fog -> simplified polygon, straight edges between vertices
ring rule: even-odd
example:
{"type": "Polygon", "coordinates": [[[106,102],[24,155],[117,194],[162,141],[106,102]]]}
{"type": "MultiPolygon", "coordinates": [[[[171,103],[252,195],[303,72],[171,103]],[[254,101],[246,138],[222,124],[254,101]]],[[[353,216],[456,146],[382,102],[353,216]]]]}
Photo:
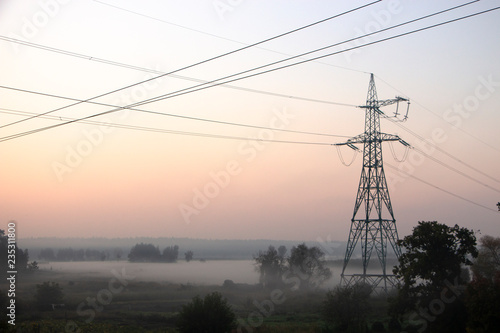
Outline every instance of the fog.
{"type": "MultiPolygon", "coordinates": [[[[142,263],[123,261],[109,261],[57,262],[43,263],[39,264],[40,269],[72,276],[77,275],[83,277],[115,277],[113,271],[132,277],[134,281],[141,281],[148,282],[152,281],[200,285],[222,285],[225,280],[231,280],[236,283],[255,284],[259,282],[259,274],[255,267],[255,260],[225,260],[193,261],[187,262],[182,260],[175,263],[142,263]]],[[[322,288],[332,288],[339,283],[342,266],[341,262],[330,263],[328,267],[332,270],[332,278],[323,284],[322,288]]],[[[348,267],[345,274],[359,273],[360,267],[348,267]]],[[[368,273],[380,273],[375,270],[370,269],[368,273]]]]}
{"type": "Polygon", "coordinates": [[[176,283],[188,283],[200,285],[220,285],[227,279],[232,280],[236,283],[244,283],[253,284],[258,283],[259,275],[254,266],[252,260],[215,260],[206,262],[198,261],[192,261],[190,262],[180,261],[176,263],[137,263],[125,261],[121,261],[113,262],[109,261],[91,262],[53,262],[40,264],[40,269],[46,270],[50,270],[55,273],[81,274],[85,276],[114,277],[113,270],[117,272],[124,272],[128,276],[134,277],[134,281],[158,281],[176,283]]]}

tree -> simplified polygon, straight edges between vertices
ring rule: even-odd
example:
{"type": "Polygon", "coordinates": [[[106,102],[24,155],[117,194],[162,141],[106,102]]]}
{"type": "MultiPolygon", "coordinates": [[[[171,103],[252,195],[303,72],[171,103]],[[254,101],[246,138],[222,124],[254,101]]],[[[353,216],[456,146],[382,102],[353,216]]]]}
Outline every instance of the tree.
{"type": "Polygon", "coordinates": [[[39,258],[43,260],[50,261],[52,261],[56,259],[54,252],[52,248],[45,248],[40,251],[39,258]]]}
{"type": "Polygon", "coordinates": [[[189,303],[183,306],[179,314],[177,325],[181,333],[224,333],[229,332],[236,327],[236,316],[232,310],[226,299],[223,299],[222,295],[216,291],[205,296],[203,299],[197,296],[189,303]]]}
{"type": "Polygon", "coordinates": [[[37,305],[40,310],[50,310],[53,308],[53,304],[61,304],[63,300],[64,296],[63,290],[58,283],[52,282],[44,282],[41,284],[37,284],[36,287],[35,299],[37,305]]]}
{"type": "MultiPolygon", "coordinates": [[[[428,309],[445,295],[447,301],[452,288],[459,295],[457,288],[467,282],[462,273],[463,266],[468,266],[472,264],[470,257],[477,258],[476,240],[474,232],[465,228],[461,228],[457,225],[451,227],[435,222],[420,222],[413,230],[412,234],[397,242],[403,250],[403,254],[399,257],[399,264],[394,268],[393,272],[400,281],[401,285],[398,291],[398,297],[394,300],[392,305],[393,315],[400,315],[407,311],[417,309],[428,309]]],[[[462,298],[450,298],[454,301],[447,303],[445,308],[439,310],[439,316],[435,316],[428,326],[429,331],[450,332],[464,331],[465,310],[462,298]]]]}
{"type": "Polygon", "coordinates": [[[492,282],[499,273],[500,275],[500,237],[496,238],[487,235],[482,237],[480,241],[480,249],[478,253],[478,256],[474,262],[472,269],[475,278],[483,277],[492,282]]]}
{"type": "Polygon", "coordinates": [[[323,251],[316,247],[308,247],[303,243],[296,246],[292,247],[290,256],[288,259],[288,268],[291,274],[297,276],[305,282],[300,284],[300,289],[308,289],[317,287],[330,278],[332,274],[329,268],[326,267],[326,264],[323,251]]]}
{"type": "Polygon", "coordinates": [[[193,258],[193,251],[192,251],[188,250],[190,251],[185,252],[185,261],[188,262],[192,260],[193,258]]]}
{"type": "Polygon", "coordinates": [[[179,248],[176,244],[175,246],[171,246],[167,247],[164,249],[162,257],[163,261],[168,262],[176,262],[178,258],[178,252],[179,248]]]}
{"type": "Polygon", "coordinates": [[[441,291],[445,281],[452,281],[459,278],[459,284],[466,281],[460,281],[462,265],[473,265],[468,256],[477,257],[476,240],[474,232],[465,228],[461,228],[457,225],[451,227],[434,221],[432,222],[420,222],[413,230],[412,234],[398,241],[399,246],[405,250],[399,259],[399,264],[394,269],[394,274],[400,279],[411,294],[426,294],[441,291]]]}
{"type": "Polygon", "coordinates": [[[258,257],[254,257],[258,270],[260,274],[260,283],[265,287],[273,288],[281,285],[282,281],[282,275],[285,269],[285,258],[282,256],[280,256],[274,246],[270,245],[267,251],[263,252],[259,251],[258,257]]]}
{"type": "Polygon", "coordinates": [[[281,258],[285,258],[285,257],[287,250],[286,246],[282,245],[278,247],[278,254],[281,258]]]}
{"type": "Polygon", "coordinates": [[[351,332],[360,333],[366,331],[367,323],[367,316],[370,310],[370,306],[368,302],[372,290],[370,286],[365,284],[357,284],[353,286],[336,287],[336,289],[329,291],[323,304],[323,315],[326,321],[336,325],[339,330],[343,332],[351,332]]]}
{"type": "Polygon", "coordinates": [[[131,262],[154,262],[159,261],[161,257],[160,252],[158,247],[156,247],[152,244],[139,243],[134,246],[129,253],[128,257],[131,262]]]}
{"type": "Polygon", "coordinates": [[[483,236],[480,241],[480,246],[479,253],[472,267],[473,275],[473,280],[467,287],[465,301],[468,317],[468,330],[471,332],[496,332],[500,331],[500,238],[495,238],[491,236],[483,236]]]}

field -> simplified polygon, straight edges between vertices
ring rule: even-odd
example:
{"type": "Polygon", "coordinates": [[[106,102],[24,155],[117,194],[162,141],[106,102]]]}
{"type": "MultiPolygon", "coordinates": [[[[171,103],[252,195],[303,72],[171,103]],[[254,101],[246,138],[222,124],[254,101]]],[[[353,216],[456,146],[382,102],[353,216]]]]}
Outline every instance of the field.
{"type": "MultiPolygon", "coordinates": [[[[56,270],[44,269],[32,275],[19,277],[16,289],[16,326],[17,332],[176,332],[176,316],[179,310],[196,295],[203,296],[214,291],[220,292],[228,301],[237,315],[240,332],[334,332],[321,317],[321,308],[327,289],[305,292],[285,287],[279,290],[278,297],[269,290],[262,289],[257,283],[224,282],[222,278],[218,284],[185,283],[162,280],[161,277],[139,279],[130,272],[117,265],[105,275],[95,272],[85,273],[81,271],[63,272],[56,270]],[[41,311],[37,308],[35,301],[36,285],[47,281],[56,282],[64,291],[64,305],[55,305],[53,310],[41,311]]],[[[385,303],[381,303],[372,316],[378,320],[386,318],[385,303]]],[[[171,271],[177,264],[167,264],[171,271]]],[[[0,288],[3,292],[5,287],[1,284],[0,288]]]]}

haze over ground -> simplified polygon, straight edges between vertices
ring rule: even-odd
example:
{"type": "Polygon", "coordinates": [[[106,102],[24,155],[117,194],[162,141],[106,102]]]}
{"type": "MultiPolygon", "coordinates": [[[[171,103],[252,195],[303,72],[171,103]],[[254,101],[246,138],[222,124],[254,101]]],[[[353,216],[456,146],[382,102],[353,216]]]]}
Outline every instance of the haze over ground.
{"type": "MultiPolygon", "coordinates": [[[[219,121],[211,122],[124,110],[90,119],[99,123],[74,123],[0,143],[0,216],[3,223],[18,221],[18,237],[179,237],[224,239],[347,240],[361,167],[361,155],[347,168],[342,163],[333,144],[364,132],[364,111],[354,106],[365,104],[369,73],[374,73],[380,100],[402,95],[411,99],[409,120],[399,125],[383,119],[381,132],[397,134],[430,156],[410,150],[405,162],[394,161],[389,144],[383,146],[389,188],[400,236],[408,235],[417,221],[428,220],[480,230],[482,234],[499,235],[499,216],[495,205],[500,199],[500,133],[497,128],[500,121],[500,11],[491,12],[392,40],[231,83],[235,88],[216,87],[140,106],[144,110],[219,121]],[[283,132],[276,129],[331,134],[338,137],[283,132]],[[239,123],[258,127],[231,126],[219,122],[239,123]],[[110,127],[108,123],[131,126],[135,129],[110,127]],[[306,142],[315,144],[271,142],[259,140],[306,142]]],[[[364,1],[276,1],[270,2],[176,1],[59,1],[23,2],[8,0],[0,3],[0,73],[1,126],[75,102],[13,90],[6,87],[85,100],[242,47],[368,3],[364,1]]],[[[125,106],[194,85],[193,80],[211,80],[362,35],[461,4],[454,1],[381,1],[368,7],[281,38],[177,73],[185,78],[166,77],[96,99],[100,103],[125,106]]],[[[0,129],[0,138],[112,109],[103,105],[81,104],[51,113],[53,120],[39,117],[0,129]]],[[[342,45],[318,54],[333,52],[492,8],[498,3],[486,0],[393,30],[342,45]]],[[[345,162],[350,162],[353,151],[346,147],[340,149],[345,162]]],[[[395,157],[401,158],[406,150],[399,144],[393,144],[395,157]]],[[[396,109],[387,107],[384,111],[389,115],[396,109]]]]}

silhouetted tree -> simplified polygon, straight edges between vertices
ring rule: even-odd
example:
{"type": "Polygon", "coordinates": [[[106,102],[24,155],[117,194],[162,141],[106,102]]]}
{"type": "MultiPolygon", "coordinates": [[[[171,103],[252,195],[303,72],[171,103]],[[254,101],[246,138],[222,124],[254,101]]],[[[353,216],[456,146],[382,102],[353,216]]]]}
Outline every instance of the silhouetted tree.
{"type": "Polygon", "coordinates": [[[298,276],[302,281],[299,288],[304,289],[314,288],[317,287],[330,278],[332,274],[329,268],[326,267],[326,263],[324,257],[324,252],[317,247],[308,247],[303,243],[299,245],[292,247],[290,256],[288,259],[288,269],[292,275],[298,276]]]}
{"type": "Polygon", "coordinates": [[[192,260],[193,258],[193,251],[189,251],[185,252],[185,258],[186,262],[188,262],[192,260]]]}
{"type": "Polygon", "coordinates": [[[160,261],[161,255],[158,247],[151,244],[140,243],[133,246],[128,256],[129,260],[133,262],[153,262],[160,261]]]}
{"type": "Polygon", "coordinates": [[[287,254],[287,250],[286,246],[282,245],[278,247],[278,255],[283,258],[285,258],[286,252],[287,254]]]}
{"type": "Polygon", "coordinates": [[[487,235],[482,237],[480,241],[480,248],[476,259],[472,267],[472,271],[474,274],[474,278],[482,277],[492,282],[497,276],[500,272],[500,237],[496,238],[487,235]]]}
{"type": "Polygon", "coordinates": [[[231,332],[232,329],[236,327],[236,316],[227,301],[220,293],[215,292],[205,296],[203,299],[197,296],[189,303],[183,306],[178,317],[178,324],[179,332],[184,333],[222,333],[231,332]]]}
{"type": "Polygon", "coordinates": [[[280,256],[274,246],[270,245],[267,251],[263,252],[259,251],[258,257],[254,257],[258,270],[260,274],[260,283],[265,287],[274,288],[282,284],[282,275],[285,269],[285,258],[282,256],[280,256]]]}
{"type": "MultiPolygon", "coordinates": [[[[398,297],[394,299],[391,307],[393,316],[399,316],[405,312],[419,308],[428,309],[436,299],[440,300],[444,292],[450,293],[452,288],[456,291],[459,287],[464,289],[465,277],[462,273],[462,267],[472,264],[470,257],[477,257],[476,240],[474,232],[465,228],[461,228],[457,225],[450,227],[435,221],[431,222],[420,222],[413,230],[412,234],[397,242],[404,251],[399,260],[399,264],[392,270],[401,283],[398,293],[398,297]]],[[[433,320],[425,324],[422,329],[426,328],[430,332],[460,332],[465,331],[465,310],[462,297],[457,297],[440,312],[438,316],[433,316],[433,320]]]]}
{"type": "Polygon", "coordinates": [[[164,249],[162,257],[163,261],[168,262],[176,262],[178,258],[178,255],[179,247],[176,245],[172,246],[169,246],[164,249]]]}
{"type": "Polygon", "coordinates": [[[479,253],[472,267],[473,275],[473,280],[467,287],[465,301],[468,317],[468,332],[500,332],[500,238],[496,238],[489,236],[483,236],[480,241],[480,246],[479,253]]]}

